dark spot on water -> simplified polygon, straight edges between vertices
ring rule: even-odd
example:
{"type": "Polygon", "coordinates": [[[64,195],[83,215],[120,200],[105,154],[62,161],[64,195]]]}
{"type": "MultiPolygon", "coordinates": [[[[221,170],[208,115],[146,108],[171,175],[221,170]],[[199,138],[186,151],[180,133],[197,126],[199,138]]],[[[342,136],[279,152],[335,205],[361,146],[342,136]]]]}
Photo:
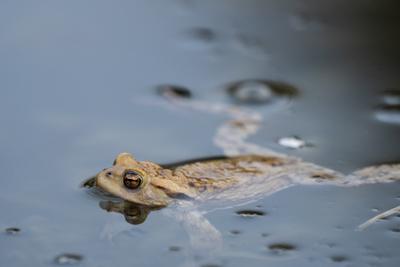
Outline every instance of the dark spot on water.
{"type": "Polygon", "coordinates": [[[400,227],[395,227],[397,228],[392,228],[391,231],[396,233],[400,233],[400,227]]]}
{"type": "Polygon", "coordinates": [[[188,88],[180,86],[172,85],[160,85],[156,87],[157,91],[161,96],[179,98],[190,98],[192,97],[192,93],[191,92],[188,88]]]}
{"type": "Polygon", "coordinates": [[[296,250],[296,246],[288,243],[275,243],[270,245],[269,244],[268,248],[273,254],[280,255],[284,254],[287,252],[291,251],[296,250]]]}
{"type": "Polygon", "coordinates": [[[229,232],[233,235],[237,235],[241,234],[241,231],[239,230],[234,230],[236,229],[232,230],[229,232]]]}
{"type": "Polygon", "coordinates": [[[76,264],[82,261],[83,260],[83,256],[79,254],[71,253],[63,253],[65,254],[58,255],[54,260],[55,263],[61,265],[69,265],[76,264]]]}
{"type": "Polygon", "coordinates": [[[209,263],[211,264],[204,264],[200,266],[202,267],[221,267],[221,265],[215,264],[209,263]]]}
{"type": "Polygon", "coordinates": [[[180,250],[183,249],[179,246],[170,246],[169,249],[169,251],[174,252],[182,251],[180,250]]]}
{"type": "Polygon", "coordinates": [[[253,217],[262,216],[266,215],[266,212],[258,210],[238,210],[240,211],[236,211],[236,214],[242,217],[253,217]]]}
{"type": "Polygon", "coordinates": [[[186,32],[187,37],[192,38],[190,39],[197,40],[203,42],[211,42],[217,39],[217,34],[211,29],[203,27],[196,27],[198,28],[194,28],[186,32]]]}
{"type": "Polygon", "coordinates": [[[344,262],[349,260],[348,257],[347,257],[343,255],[333,255],[335,256],[331,256],[330,259],[334,262],[341,263],[339,262],[344,262]]]}
{"type": "Polygon", "coordinates": [[[261,233],[261,236],[264,237],[268,237],[270,235],[267,233],[261,233]]]}
{"type": "Polygon", "coordinates": [[[293,97],[297,95],[297,89],[291,86],[281,82],[277,82],[268,80],[259,80],[256,79],[252,80],[244,80],[233,83],[227,86],[227,92],[236,103],[243,104],[264,104],[280,98],[289,97],[293,97]]]}
{"type": "Polygon", "coordinates": [[[18,234],[21,230],[19,228],[13,227],[9,227],[11,228],[6,228],[5,231],[6,233],[11,235],[18,234]]]}

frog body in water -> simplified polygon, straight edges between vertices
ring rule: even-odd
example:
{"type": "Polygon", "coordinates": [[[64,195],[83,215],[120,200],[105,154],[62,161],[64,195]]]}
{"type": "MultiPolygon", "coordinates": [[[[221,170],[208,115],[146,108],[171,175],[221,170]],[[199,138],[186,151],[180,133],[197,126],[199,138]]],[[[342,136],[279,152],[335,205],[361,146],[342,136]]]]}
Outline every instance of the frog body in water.
{"type": "Polygon", "coordinates": [[[130,153],[121,153],[115,160],[113,166],[102,171],[95,177],[95,185],[104,191],[127,201],[141,205],[152,207],[162,207],[171,204],[174,200],[189,199],[196,201],[240,201],[247,200],[273,193],[295,184],[317,184],[321,183],[343,185],[343,186],[377,182],[373,179],[369,179],[372,173],[376,173],[377,169],[369,170],[370,174],[363,178],[359,175],[355,178],[354,175],[346,176],[332,170],[309,163],[304,162],[296,158],[274,156],[246,155],[206,160],[184,164],[176,167],[170,168],[148,161],[137,161],[130,153]]]}

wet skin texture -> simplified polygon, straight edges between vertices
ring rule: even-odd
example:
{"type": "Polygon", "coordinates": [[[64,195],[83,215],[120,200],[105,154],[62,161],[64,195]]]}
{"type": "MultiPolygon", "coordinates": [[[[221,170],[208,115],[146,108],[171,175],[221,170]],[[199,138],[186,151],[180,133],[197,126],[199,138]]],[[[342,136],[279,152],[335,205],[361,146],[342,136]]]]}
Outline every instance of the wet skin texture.
{"type": "Polygon", "coordinates": [[[330,184],[342,186],[355,186],[365,184],[388,182],[392,182],[400,179],[400,164],[386,164],[368,167],[347,175],[310,163],[305,162],[300,159],[288,157],[252,155],[245,155],[230,157],[211,158],[207,160],[191,161],[185,162],[179,165],[160,165],[147,161],[137,161],[130,153],[122,153],[117,156],[112,167],[104,169],[84,185],[95,186],[105,192],[129,202],[148,207],[163,207],[178,199],[190,199],[202,201],[209,200],[215,200],[219,201],[226,200],[231,201],[247,199],[253,199],[259,196],[271,194],[295,184],[330,184]]]}
{"type": "Polygon", "coordinates": [[[128,153],[122,153],[115,159],[113,167],[102,170],[95,178],[95,185],[104,191],[118,197],[133,203],[154,207],[161,207],[170,204],[174,199],[183,198],[199,199],[201,195],[208,195],[217,193],[238,184],[240,176],[245,174],[255,175],[260,174],[260,170],[246,163],[258,163],[273,166],[283,165],[284,161],[278,158],[258,156],[253,155],[219,159],[211,159],[207,161],[188,163],[175,168],[165,168],[152,162],[144,161],[136,161],[132,155],[128,153]]]}
{"type": "MultiPolygon", "coordinates": [[[[137,161],[130,153],[121,153],[116,158],[112,167],[105,169],[92,178],[84,182],[84,186],[99,189],[101,194],[110,194],[119,198],[119,201],[100,201],[100,207],[104,210],[123,214],[127,222],[133,224],[140,224],[144,222],[150,212],[166,206],[177,200],[207,201],[230,202],[248,200],[271,194],[296,184],[304,184],[309,185],[321,183],[342,186],[354,186],[377,183],[391,182],[400,180],[400,164],[383,164],[364,168],[347,175],[310,163],[305,162],[300,159],[284,156],[243,155],[231,157],[218,157],[194,160],[167,165],[161,165],[147,161],[137,161]]],[[[397,213],[400,208],[396,207],[380,216],[372,219],[359,227],[364,228],[380,218],[397,213]]]]}

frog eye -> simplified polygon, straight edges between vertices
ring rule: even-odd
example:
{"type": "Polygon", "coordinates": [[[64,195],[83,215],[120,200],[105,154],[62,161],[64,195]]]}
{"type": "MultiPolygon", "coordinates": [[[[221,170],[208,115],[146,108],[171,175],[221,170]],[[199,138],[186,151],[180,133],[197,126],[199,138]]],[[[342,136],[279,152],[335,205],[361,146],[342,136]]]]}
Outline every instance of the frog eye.
{"type": "Polygon", "coordinates": [[[123,175],[123,182],[125,186],[126,187],[130,189],[136,189],[140,187],[143,182],[143,178],[139,172],[132,170],[127,170],[123,175]]]}

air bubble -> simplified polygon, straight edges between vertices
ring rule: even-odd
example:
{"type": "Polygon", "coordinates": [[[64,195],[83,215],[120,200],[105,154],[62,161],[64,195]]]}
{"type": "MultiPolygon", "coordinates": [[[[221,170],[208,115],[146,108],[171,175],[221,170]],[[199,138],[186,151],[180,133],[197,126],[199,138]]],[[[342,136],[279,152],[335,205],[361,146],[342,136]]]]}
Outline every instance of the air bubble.
{"type": "Polygon", "coordinates": [[[262,211],[258,210],[239,210],[241,211],[237,211],[236,214],[242,217],[255,217],[262,216],[266,215],[266,213],[262,211]]]}
{"type": "Polygon", "coordinates": [[[375,117],[379,120],[386,123],[399,124],[400,124],[400,105],[386,105],[379,107],[375,112],[375,117]]]}
{"type": "Polygon", "coordinates": [[[290,136],[288,137],[283,137],[278,140],[278,143],[282,146],[293,149],[298,149],[303,147],[308,146],[308,144],[298,136],[290,136]]]}
{"type": "Polygon", "coordinates": [[[297,95],[297,90],[289,85],[283,83],[264,80],[242,80],[228,85],[227,90],[228,93],[235,102],[239,104],[248,104],[252,105],[263,104],[269,103],[281,99],[286,98],[290,98],[297,95]]]}
{"type": "Polygon", "coordinates": [[[64,253],[66,254],[62,254],[56,257],[54,260],[55,263],[61,265],[71,265],[76,264],[82,261],[83,260],[83,256],[79,254],[69,253],[64,253]]]}

